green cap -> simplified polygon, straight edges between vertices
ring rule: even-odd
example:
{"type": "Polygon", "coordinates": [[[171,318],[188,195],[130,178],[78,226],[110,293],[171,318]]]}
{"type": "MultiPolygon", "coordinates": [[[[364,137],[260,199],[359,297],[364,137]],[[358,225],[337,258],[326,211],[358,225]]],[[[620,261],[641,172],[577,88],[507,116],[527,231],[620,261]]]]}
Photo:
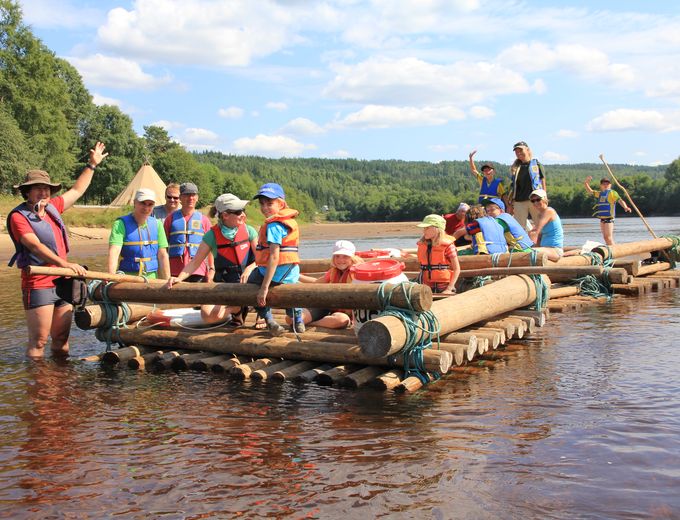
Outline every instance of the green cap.
{"type": "Polygon", "coordinates": [[[430,214],[425,217],[421,223],[417,224],[417,227],[425,228],[430,226],[440,228],[438,229],[444,230],[446,226],[446,220],[440,215],[434,214],[430,214]]]}

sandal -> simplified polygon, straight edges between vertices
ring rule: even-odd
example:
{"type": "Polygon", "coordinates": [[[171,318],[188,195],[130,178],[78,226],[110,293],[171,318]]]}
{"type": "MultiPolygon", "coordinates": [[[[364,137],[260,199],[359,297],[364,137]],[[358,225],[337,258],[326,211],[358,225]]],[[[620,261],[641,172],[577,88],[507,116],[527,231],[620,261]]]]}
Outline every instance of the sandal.
{"type": "Polygon", "coordinates": [[[263,330],[267,328],[267,326],[264,318],[258,317],[257,316],[256,321],[254,327],[257,330],[263,330]]]}

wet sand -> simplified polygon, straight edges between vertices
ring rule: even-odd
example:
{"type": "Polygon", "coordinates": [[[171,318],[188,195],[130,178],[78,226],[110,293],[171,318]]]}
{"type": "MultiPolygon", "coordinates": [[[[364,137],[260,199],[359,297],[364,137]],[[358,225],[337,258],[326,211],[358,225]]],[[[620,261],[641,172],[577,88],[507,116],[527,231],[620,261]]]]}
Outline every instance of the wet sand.
{"type": "MultiPolygon", "coordinates": [[[[416,222],[361,222],[359,223],[332,223],[304,224],[301,228],[302,242],[315,240],[344,239],[352,240],[360,238],[391,237],[413,233],[417,234],[416,222]]],[[[71,255],[86,256],[106,253],[108,246],[109,229],[101,228],[69,227],[71,244],[71,255]]],[[[4,260],[5,264],[14,252],[14,248],[10,238],[6,232],[1,232],[0,237],[0,262],[4,260]]]]}

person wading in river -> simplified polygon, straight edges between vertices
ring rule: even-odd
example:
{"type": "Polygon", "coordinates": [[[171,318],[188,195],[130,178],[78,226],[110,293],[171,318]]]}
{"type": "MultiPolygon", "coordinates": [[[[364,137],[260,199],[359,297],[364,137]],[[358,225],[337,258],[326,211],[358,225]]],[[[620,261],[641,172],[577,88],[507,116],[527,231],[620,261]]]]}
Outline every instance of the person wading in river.
{"type": "Polygon", "coordinates": [[[31,358],[42,358],[48,338],[52,338],[51,349],[54,356],[68,356],[72,309],[72,305],[57,295],[54,283],[56,277],[44,275],[29,275],[26,269],[30,265],[68,268],[78,275],[84,275],[86,270],[83,266],[68,261],[68,234],[60,214],[70,208],[85,192],[91,183],[95,169],[108,154],[104,152],[105,144],[97,142],[94,148],[90,150],[88,162],[72,187],[61,196],[53,197],[61,188],[61,184],[51,182],[48,172],[33,169],[27,173],[24,182],[13,187],[19,190],[25,201],[10,212],[7,219],[7,229],[16,249],[16,253],[9,262],[10,267],[16,262],[18,268],[22,269],[22,292],[28,330],[27,356],[31,358]]]}

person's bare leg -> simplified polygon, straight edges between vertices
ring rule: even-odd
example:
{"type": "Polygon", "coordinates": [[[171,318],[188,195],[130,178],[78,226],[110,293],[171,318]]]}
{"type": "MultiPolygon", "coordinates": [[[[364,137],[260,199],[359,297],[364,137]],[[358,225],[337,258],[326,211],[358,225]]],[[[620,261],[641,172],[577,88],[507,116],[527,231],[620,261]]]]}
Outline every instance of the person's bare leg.
{"type": "Polygon", "coordinates": [[[29,358],[37,359],[44,357],[44,349],[48,341],[54,312],[54,305],[45,305],[33,309],[29,309],[25,311],[28,333],[28,342],[26,354],[29,358]]]}
{"type": "Polygon", "coordinates": [[[613,236],[614,222],[609,222],[611,223],[600,222],[601,232],[606,245],[614,245],[614,240],[613,236]]]}
{"type": "Polygon", "coordinates": [[[54,311],[52,315],[52,321],[50,333],[51,339],[51,347],[52,355],[63,357],[68,356],[69,352],[69,339],[72,322],[73,310],[72,305],[68,304],[57,307],[54,307],[54,311]]]}
{"type": "Polygon", "coordinates": [[[340,329],[348,327],[351,321],[350,317],[346,314],[342,312],[336,312],[311,323],[310,325],[315,326],[326,327],[324,328],[340,329]]]}

